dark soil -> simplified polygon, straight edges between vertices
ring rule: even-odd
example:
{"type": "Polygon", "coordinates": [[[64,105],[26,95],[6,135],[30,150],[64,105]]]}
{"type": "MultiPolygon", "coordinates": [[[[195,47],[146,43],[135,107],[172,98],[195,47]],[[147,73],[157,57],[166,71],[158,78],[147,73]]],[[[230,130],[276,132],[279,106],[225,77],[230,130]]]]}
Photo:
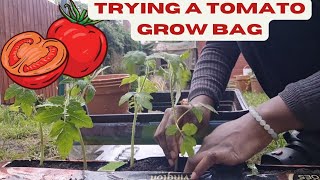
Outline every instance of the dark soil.
{"type": "MultiPolygon", "coordinates": [[[[133,168],[130,168],[130,163],[128,163],[125,165],[117,169],[117,171],[174,171],[174,167],[170,167],[168,161],[165,157],[152,157],[154,158],[149,158],[137,161],[135,161],[134,166],[133,168]]],[[[179,158],[178,168],[178,172],[183,172],[183,170],[187,160],[187,158],[179,158]]]]}
{"type": "MultiPolygon", "coordinates": [[[[39,161],[37,160],[31,160],[33,161],[25,160],[16,160],[14,161],[13,161],[9,164],[5,166],[8,167],[30,167],[49,168],[68,169],[79,170],[83,170],[83,163],[80,161],[81,162],[62,161],[46,161],[44,162],[44,166],[39,166],[39,161]]],[[[88,162],[88,170],[92,171],[96,171],[101,167],[106,165],[108,163],[104,162],[88,162]]]]}

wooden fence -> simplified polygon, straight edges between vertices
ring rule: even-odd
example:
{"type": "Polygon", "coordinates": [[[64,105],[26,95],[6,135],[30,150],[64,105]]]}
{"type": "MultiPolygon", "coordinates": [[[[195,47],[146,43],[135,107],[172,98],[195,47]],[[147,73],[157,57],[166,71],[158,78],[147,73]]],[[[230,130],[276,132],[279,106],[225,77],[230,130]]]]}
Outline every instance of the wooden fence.
{"type": "MultiPolygon", "coordinates": [[[[0,45],[1,51],[6,41],[15,35],[22,32],[27,31],[35,31],[40,33],[44,38],[51,23],[57,19],[58,15],[58,6],[52,3],[47,0],[0,0],[0,45]]],[[[0,103],[13,103],[9,101],[4,102],[3,98],[5,91],[12,82],[8,77],[5,72],[0,64],[0,103]]],[[[56,95],[58,92],[57,86],[58,86],[57,82],[50,86],[36,91],[39,94],[44,94],[46,97],[56,95]]]]}

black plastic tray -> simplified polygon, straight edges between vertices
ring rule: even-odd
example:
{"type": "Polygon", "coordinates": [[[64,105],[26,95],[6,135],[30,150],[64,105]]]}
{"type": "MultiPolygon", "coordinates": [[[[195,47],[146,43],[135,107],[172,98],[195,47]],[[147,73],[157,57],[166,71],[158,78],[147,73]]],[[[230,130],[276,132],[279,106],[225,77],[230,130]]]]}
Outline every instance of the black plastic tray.
{"type": "MultiPolygon", "coordinates": [[[[132,126],[133,114],[108,114],[90,115],[94,123],[94,127],[90,129],[82,129],[82,133],[87,144],[97,145],[101,144],[106,145],[113,145],[122,144],[120,145],[130,144],[131,130],[132,126]]],[[[202,138],[218,126],[228,121],[236,119],[240,117],[248,112],[248,107],[239,90],[235,89],[227,89],[224,94],[219,106],[217,110],[219,114],[213,114],[210,123],[210,127],[198,137],[198,142],[200,143],[202,138]]],[[[163,112],[158,112],[154,113],[139,113],[136,128],[136,133],[135,144],[155,144],[153,135],[158,125],[161,121],[163,116],[163,112]]],[[[162,92],[153,94],[154,99],[153,103],[165,103],[171,100],[168,92],[162,92]]],[[[181,99],[188,97],[188,91],[183,91],[181,99]]],[[[162,108],[168,108],[167,107],[160,107],[162,108]]]]}

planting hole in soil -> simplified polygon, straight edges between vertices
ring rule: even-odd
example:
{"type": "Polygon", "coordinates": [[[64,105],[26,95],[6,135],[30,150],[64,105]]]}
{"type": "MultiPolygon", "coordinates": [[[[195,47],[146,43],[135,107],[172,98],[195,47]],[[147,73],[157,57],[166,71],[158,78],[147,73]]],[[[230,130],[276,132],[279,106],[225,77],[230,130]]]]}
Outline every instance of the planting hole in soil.
{"type": "MultiPolygon", "coordinates": [[[[174,168],[169,166],[168,161],[165,157],[151,157],[153,158],[148,158],[136,161],[135,162],[135,166],[132,168],[129,167],[129,164],[127,164],[117,169],[117,171],[174,171],[174,168]]],[[[183,172],[183,170],[187,160],[186,158],[179,158],[179,166],[178,172],[183,172]]]]}

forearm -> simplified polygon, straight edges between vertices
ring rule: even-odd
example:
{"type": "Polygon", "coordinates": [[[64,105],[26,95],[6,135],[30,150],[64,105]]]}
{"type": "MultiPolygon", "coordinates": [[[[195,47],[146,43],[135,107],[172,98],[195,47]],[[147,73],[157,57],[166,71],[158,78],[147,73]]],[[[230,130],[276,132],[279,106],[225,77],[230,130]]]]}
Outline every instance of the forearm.
{"type": "Polygon", "coordinates": [[[288,108],[293,114],[303,125],[305,130],[320,130],[320,109],[319,111],[320,105],[320,70],[312,75],[306,78],[301,80],[294,83],[289,84],[279,95],[288,107],[288,108]]]}
{"type": "Polygon", "coordinates": [[[204,48],[198,61],[194,72],[189,95],[189,101],[193,100],[196,96],[204,95],[209,97],[214,101],[214,105],[218,105],[220,99],[226,87],[230,77],[231,72],[240,53],[239,49],[236,42],[209,42],[204,48]]]}
{"type": "MultiPolygon", "coordinates": [[[[290,110],[284,101],[278,96],[277,96],[258,106],[256,110],[267,123],[268,124],[273,128],[275,132],[279,133],[284,132],[290,130],[299,129],[303,128],[303,125],[295,116],[290,110]]],[[[251,116],[250,114],[247,115],[251,116]]]]}
{"type": "Polygon", "coordinates": [[[320,130],[320,122],[319,124],[320,114],[319,108],[320,106],[320,71],[306,78],[288,85],[283,92],[279,93],[279,95],[273,98],[257,107],[258,112],[276,132],[280,133],[285,131],[297,129],[316,130],[320,130]]]}

